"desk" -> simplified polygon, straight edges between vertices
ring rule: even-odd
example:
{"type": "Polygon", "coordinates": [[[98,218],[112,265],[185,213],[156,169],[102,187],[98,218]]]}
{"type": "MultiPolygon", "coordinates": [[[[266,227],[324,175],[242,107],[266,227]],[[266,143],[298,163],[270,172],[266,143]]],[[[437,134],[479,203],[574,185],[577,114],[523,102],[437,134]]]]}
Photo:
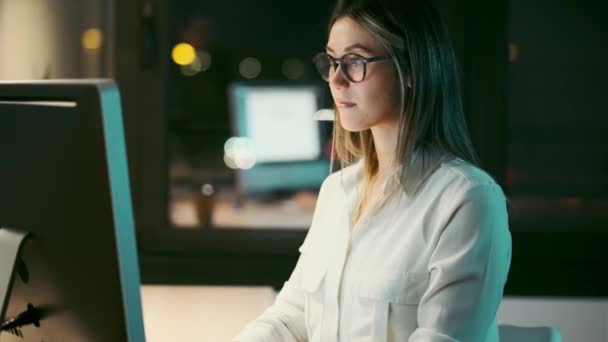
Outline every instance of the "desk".
{"type": "Polygon", "coordinates": [[[251,320],[259,316],[274,300],[276,294],[270,287],[212,286],[182,286],[142,285],[141,291],[145,332],[147,342],[164,342],[168,341],[193,342],[216,342],[229,341],[251,320]]]}
{"type": "MultiPolygon", "coordinates": [[[[270,287],[168,286],[144,285],[141,289],[147,342],[160,342],[173,341],[220,342],[229,341],[251,320],[257,317],[273,302],[276,295],[270,287]]],[[[606,329],[606,319],[608,315],[608,300],[604,298],[562,298],[540,297],[506,297],[502,300],[497,314],[498,324],[513,324],[523,326],[540,326],[549,325],[559,329],[564,341],[608,341],[608,329],[606,329]]]]}

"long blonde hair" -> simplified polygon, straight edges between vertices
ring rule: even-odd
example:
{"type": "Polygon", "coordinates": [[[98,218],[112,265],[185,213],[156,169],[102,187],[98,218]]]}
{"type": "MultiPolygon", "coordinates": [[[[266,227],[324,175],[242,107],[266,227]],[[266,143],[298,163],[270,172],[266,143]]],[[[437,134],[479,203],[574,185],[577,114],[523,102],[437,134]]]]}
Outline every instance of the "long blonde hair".
{"type": "MultiPolygon", "coordinates": [[[[339,0],[332,14],[329,24],[329,30],[339,18],[350,17],[369,31],[382,43],[392,56],[393,62],[399,75],[401,91],[401,107],[399,119],[399,130],[397,147],[394,158],[396,165],[406,165],[413,154],[417,149],[435,148],[452,157],[456,157],[477,166],[479,162],[468,133],[463,106],[459,69],[447,28],[436,9],[426,1],[404,0],[339,0]],[[406,77],[411,83],[411,88],[406,87],[406,77]]],[[[343,168],[363,158],[364,164],[364,189],[352,218],[352,224],[359,219],[369,194],[369,184],[378,171],[378,160],[371,131],[349,132],[342,127],[338,110],[334,108],[336,113],[333,130],[333,149],[343,168]]],[[[395,188],[379,201],[372,211],[379,210],[387,202],[388,198],[399,189],[395,188]]],[[[403,172],[397,185],[405,183],[407,172],[403,172]]]]}

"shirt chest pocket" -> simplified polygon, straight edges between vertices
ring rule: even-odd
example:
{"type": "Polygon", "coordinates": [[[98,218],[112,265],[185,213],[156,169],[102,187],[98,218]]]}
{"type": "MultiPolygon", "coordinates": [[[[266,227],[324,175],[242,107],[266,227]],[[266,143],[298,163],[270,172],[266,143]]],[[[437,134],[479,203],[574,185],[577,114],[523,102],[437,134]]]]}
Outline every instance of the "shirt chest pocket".
{"type": "Polygon", "coordinates": [[[367,338],[371,341],[406,341],[417,326],[417,313],[418,305],[428,286],[429,280],[429,274],[425,272],[412,272],[406,273],[389,270],[381,270],[371,274],[360,282],[358,289],[360,323],[354,323],[354,335],[361,335],[361,331],[369,331],[367,338]]]}
{"type": "Polygon", "coordinates": [[[302,263],[302,268],[301,289],[303,290],[305,298],[304,303],[304,310],[305,322],[308,335],[310,341],[318,341],[320,338],[321,323],[323,319],[324,309],[325,281],[327,270],[326,263],[318,258],[303,254],[301,255],[302,263]]]}

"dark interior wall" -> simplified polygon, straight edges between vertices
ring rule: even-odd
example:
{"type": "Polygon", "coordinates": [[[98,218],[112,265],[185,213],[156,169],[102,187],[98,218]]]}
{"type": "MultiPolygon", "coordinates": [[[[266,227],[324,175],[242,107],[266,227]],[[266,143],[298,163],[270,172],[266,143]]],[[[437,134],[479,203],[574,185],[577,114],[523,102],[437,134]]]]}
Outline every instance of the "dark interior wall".
{"type": "Polygon", "coordinates": [[[481,161],[481,167],[492,175],[500,184],[504,185],[507,161],[506,157],[507,91],[508,81],[507,77],[508,67],[508,36],[509,2],[505,0],[500,0],[488,2],[474,1],[457,2],[444,0],[435,0],[435,4],[444,17],[451,33],[457,56],[461,65],[465,100],[465,110],[472,140],[481,161]]]}
{"type": "Polygon", "coordinates": [[[513,176],[513,191],[521,193],[535,193],[553,196],[588,198],[605,198],[608,194],[608,139],[605,133],[608,123],[608,117],[605,104],[605,95],[608,91],[608,70],[605,65],[608,58],[608,28],[603,4],[598,1],[561,1],[557,4],[551,1],[541,0],[531,3],[521,0],[512,0],[510,33],[515,59],[510,65],[509,110],[509,153],[513,176]]]}
{"type": "Polygon", "coordinates": [[[163,34],[167,29],[167,1],[161,0],[115,1],[114,6],[114,75],[121,92],[126,131],[133,198],[138,229],[148,230],[167,225],[166,211],[167,173],[168,162],[166,141],[167,127],[166,100],[167,86],[166,78],[169,53],[168,43],[163,34]]]}
{"type": "Polygon", "coordinates": [[[593,0],[538,1],[510,0],[509,5],[510,14],[509,31],[512,59],[509,66],[508,109],[508,171],[507,187],[514,202],[521,198],[512,215],[514,240],[513,263],[508,290],[515,293],[536,293],[548,295],[564,295],[607,296],[608,280],[603,270],[608,269],[608,254],[604,245],[608,238],[608,200],[608,137],[605,133],[608,121],[605,105],[605,94],[608,90],[608,72],[604,64],[608,57],[608,28],[605,23],[605,3],[593,0]]]}

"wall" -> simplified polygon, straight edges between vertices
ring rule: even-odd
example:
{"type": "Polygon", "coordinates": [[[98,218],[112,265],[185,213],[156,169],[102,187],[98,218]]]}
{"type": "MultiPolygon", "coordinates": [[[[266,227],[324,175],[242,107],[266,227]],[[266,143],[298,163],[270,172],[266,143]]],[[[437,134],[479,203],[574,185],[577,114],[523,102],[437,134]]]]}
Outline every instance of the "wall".
{"type": "Polygon", "coordinates": [[[108,9],[111,1],[97,0],[74,1],[66,0],[0,0],[0,66],[0,80],[16,79],[71,78],[98,77],[105,73],[108,61],[105,55],[113,40],[106,35],[101,50],[85,50],[81,44],[82,31],[92,27],[98,27],[105,31],[110,26],[106,24],[108,9]]]}

